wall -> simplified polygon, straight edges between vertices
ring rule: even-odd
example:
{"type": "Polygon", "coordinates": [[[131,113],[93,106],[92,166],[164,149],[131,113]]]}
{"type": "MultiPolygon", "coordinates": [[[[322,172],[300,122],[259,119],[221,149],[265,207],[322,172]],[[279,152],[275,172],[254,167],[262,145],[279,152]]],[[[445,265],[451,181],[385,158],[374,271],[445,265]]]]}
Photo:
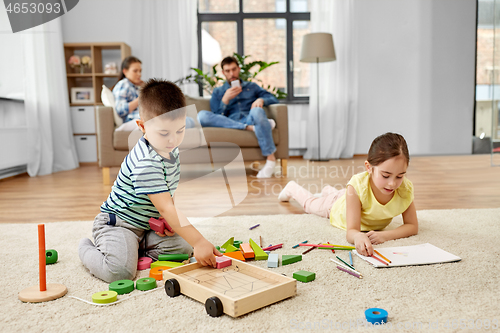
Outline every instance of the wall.
{"type": "Polygon", "coordinates": [[[397,131],[406,137],[411,153],[415,155],[456,154],[471,154],[472,144],[474,92],[476,15],[476,2],[469,0],[443,0],[439,1],[421,0],[400,1],[394,0],[360,0],[355,2],[359,37],[359,102],[357,138],[355,154],[366,154],[372,139],[387,131],[397,131]]]}
{"type": "MultiPolygon", "coordinates": [[[[359,109],[355,154],[365,154],[374,137],[389,130],[399,132],[406,136],[412,155],[447,154],[470,154],[471,148],[474,95],[475,35],[476,2],[471,0],[410,0],[406,1],[390,0],[359,0],[354,2],[357,19],[359,58],[359,109]]],[[[138,47],[139,41],[133,36],[139,28],[131,19],[137,0],[80,1],[74,9],[62,17],[64,42],[123,41],[131,46],[133,54],[140,58],[145,52],[138,47]]],[[[294,109],[290,126],[290,148],[299,148],[295,144],[303,144],[304,140],[297,140],[297,132],[304,138],[300,117],[294,109]]],[[[144,77],[149,77],[147,64],[144,64],[144,77]]]]}

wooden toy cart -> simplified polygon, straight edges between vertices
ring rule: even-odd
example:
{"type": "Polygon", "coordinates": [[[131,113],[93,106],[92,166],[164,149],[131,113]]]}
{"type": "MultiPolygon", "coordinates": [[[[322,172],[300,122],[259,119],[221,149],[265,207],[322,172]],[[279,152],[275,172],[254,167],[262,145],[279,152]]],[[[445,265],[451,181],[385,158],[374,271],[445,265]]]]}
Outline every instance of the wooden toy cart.
{"type": "Polygon", "coordinates": [[[165,282],[165,290],[168,296],[173,297],[183,294],[205,304],[206,312],[213,317],[217,317],[225,313],[230,316],[237,317],[263,307],[295,295],[296,291],[296,280],[246,263],[238,260],[233,259],[231,265],[222,269],[215,269],[211,267],[205,267],[198,263],[194,263],[162,271],[165,282]]]}

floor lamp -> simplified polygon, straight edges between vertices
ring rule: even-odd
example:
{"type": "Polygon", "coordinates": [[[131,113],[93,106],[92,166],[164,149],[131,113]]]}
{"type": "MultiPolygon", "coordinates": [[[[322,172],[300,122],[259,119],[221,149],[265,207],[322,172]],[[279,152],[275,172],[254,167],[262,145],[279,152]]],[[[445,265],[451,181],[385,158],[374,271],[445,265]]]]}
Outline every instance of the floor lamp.
{"type": "Polygon", "coordinates": [[[316,63],[317,73],[317,109],[318,149],[318,159],[311,159],[314,161],[328,161],[321,159],[320,142],[320,121],[319,98],[319,62],[328,62],[336,60],[336,58],[332,34],[328,33],[309,33],[311,34],[304,35],[302,45],[300,60],[301,62],[312,63],[316,63]]]}

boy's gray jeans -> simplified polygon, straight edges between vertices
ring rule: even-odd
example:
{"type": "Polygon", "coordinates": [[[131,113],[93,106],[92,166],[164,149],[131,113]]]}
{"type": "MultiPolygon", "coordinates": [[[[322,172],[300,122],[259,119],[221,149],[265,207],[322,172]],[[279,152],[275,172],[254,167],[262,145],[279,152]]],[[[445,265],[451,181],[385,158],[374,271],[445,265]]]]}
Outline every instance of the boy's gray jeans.
{"type": "Polygon", "coordinates": [[[119,280],[126,279],[134,279],[136,275],[140,244],[144,240],[144,255],[156,260],[159,254],[174,253],[185,253],[192,255],[193,251],[192,247],[182,238],[176,234],[171,237],[167,236],[163,237],[156,235],[154,231],[141,229],[133,226],[115,215],[106,213],[101,213],[96,216],[93,226],[93,236],[95,244],[87,238],[81,240],[79,247],[79,256],[85,267],[89,269],[91,274],[109,283],[119,280]]]}

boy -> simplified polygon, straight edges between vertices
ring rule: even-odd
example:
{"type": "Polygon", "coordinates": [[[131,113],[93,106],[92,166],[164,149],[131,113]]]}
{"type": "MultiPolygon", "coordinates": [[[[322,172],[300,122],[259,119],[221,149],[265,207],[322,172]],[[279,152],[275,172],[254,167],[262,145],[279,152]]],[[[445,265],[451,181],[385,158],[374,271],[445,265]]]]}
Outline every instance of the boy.
{"type": "Polygon", "coordinates": [[[136,122],[144,134],[124,160],[108,198],[101,206],[101,213],[96,216],[93,227],[93,236],[95,245],[87,238],[81,240],[79,247],[79,256],[85,267],[89,269],[91,274],[107,282],[125,279],[133,279],[136,275],[139,250],[143,251],[145,255],[157,260],[159,254],[168,253],[193,253],[198,262],[204,265],[217,266],[214,255],[222,255],[188,221],[181,212],[176,210],[173,198],[180,178],[179,147],[184,137],[186,122],[185,98],[180,89],[171,82],[151,78],[144,86],[139,93],[140,119],[136,122]],[[148,221],[151,217],[159,218],[161,215],[175,231],[171,233],[165,229],[164,233],[156,233],[150,230],[148,221]]]}

